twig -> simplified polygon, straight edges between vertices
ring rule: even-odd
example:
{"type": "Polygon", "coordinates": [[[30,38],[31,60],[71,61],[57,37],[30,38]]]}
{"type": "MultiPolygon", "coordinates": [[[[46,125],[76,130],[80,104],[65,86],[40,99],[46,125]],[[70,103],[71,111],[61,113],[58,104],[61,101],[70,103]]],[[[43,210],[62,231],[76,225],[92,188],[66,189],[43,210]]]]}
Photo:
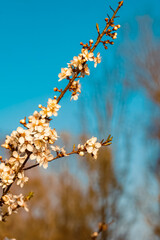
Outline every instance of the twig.
{"type": "MultiPolygon", "coordinates": [[[[51,162],[60,158],[66,157],[74,154],[79,154],[80,150],[75,151],[74,149],[72,152],[64,154],[62,153],[58,153],[57,156],[47,162],[51,162]]],[[[110,134],[106,141],[101,141],[102,146],[107,146],[111,144],[112,138],[111,136],[110,138],[110,134]]],[[[30,166],[22,169],[22,170],[26,170],[25,171],[36,167],[40,165],[41,164],[37,163],[35,164],[30,166]]],[[[87,149],[84,149],[83,152],[86,153],[87,153],[87,149]]]]}
{"type": "Polygon", "coordinates": [[[92,233],[91,235],[91,239],[94,240],[96,240],[99,235],[103,232],[105,232],[108,228],[114,221],[113,219],[110,223],[106,224],[107,223],[101,223],[103,222],[99,223],[98,231],[97,229],[97,231],[92,233]]]}

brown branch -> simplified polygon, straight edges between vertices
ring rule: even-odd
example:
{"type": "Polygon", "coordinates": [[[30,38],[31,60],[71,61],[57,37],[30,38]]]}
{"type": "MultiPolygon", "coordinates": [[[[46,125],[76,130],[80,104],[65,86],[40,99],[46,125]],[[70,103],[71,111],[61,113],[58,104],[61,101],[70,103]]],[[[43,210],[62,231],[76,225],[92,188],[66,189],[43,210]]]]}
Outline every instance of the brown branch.
{"type": "MultiPolygon", "coordinates": [[[[84,151],[82,152],[87,153],[87,149],[80,150],[78,149],[77,151],[73,150],[72,152],[64,154],[60,152],[60,153],[57,154],[57,156],[47,162],[51,162],[60,158],[66,157],[74,154],[79,154],[79,152],[84,151]]],[[[100,143],[103,145],[101,146],[107,146],[111,145],[112,137],[110,137],[110,134],[105,142],[104,140],[103,142],[103,139],[100,143]]],[[[39,166],[39,163],[35,163],[37,164],[34,164],[28,167],[21,169],[24,170],[28,170],[36,167],[39,166]]]]}
{"type": "MultiPolygon", "coordinates": [[[[57,159],[61,158],[74,154],[78,154],[79,151],[77,150],[78,151],[73,151],[69,153],[65,154],[67,155],[60,154],[62,153],[59,154],[55,157],[49,161],[47,162],[51,162],[57,159]]],[[[35,164],[25,168],[22,169],[24,170],[28,170],[33,168],[40,165],[39,164],[38,162],[37,164],[35,164]]]]}
{"type": "Polygon", "coordinates": [[[90,51],[91,52],[93,52],[97,46],[100,42],[102,38],[106,33],[108,29],[111,25],[112,23],[113,25],[113,21],[116,16],[117,13],[123,4],[123,1],[120,1],[116,10],[115,10],[113,15],[110,19],[102,33],[98,36],[97,40],[93,47],[90,51]]]}
{"type": "MultiPolygon", "coordinates": [[[[94,52],[94,51],[98,45],[101,41],[102,38],[106,33],[108,29],[113,23],[114,18],[115,18],[118,11],[121,7],[123,5],[123,1],[120,1],[117,8],[114,12],[112,17],[110,19],[106,26],[101,34],[99,34],[99,35],[96,42],[92,48],[91,50],[90,48],[90,52],[94,52]]],[[[61,99],[62,99],[64,95],[70,87],[75,79],[77,78],[79,73],[81,72],[79,70],[73,77],[69,82],[63,91],[62,91],[57,100],[57,103],[59,103],[61,99]]]]}
{"type": "Polygon", "coordinates": [[[64,95],[70,87],[75,79],[76,79],[80,71],[77,73],[76,72],[72,79],[71,78],[68,84],[65,88],[61,93],[57,100],[57,103],[59,103],[61,99],[62,99],[64,95]]]}

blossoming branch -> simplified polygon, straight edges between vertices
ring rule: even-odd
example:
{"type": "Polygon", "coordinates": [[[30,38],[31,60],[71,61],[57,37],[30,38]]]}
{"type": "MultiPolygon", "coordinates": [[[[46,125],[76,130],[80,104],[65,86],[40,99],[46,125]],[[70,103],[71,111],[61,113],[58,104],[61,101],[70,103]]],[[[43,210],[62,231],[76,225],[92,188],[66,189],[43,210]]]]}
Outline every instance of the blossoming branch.
{"type": "Polygon", "coordinates": [[[80,156],[84,156],[87,152],[96,160],[99,149],[103,146],[108,146],[112,140],[110,135],[106,140],[98,141],[96,137],[92,137],[83,144],[78,144],[78,146],[73,145],[73,148],[71,152],[66,152],[66,150],[55,144],[58,138],[58,135],[55,129],[51,129],[50,125],[51,117],[53,116],[57,116],[60,107],[59,103],[67,91],[71,91],[71,100],[77,100],[81,91],[80,79],[90,74],[88,63],[89,61],[94,62],[94,68],[101,62],[100,52],[94,57],[94,51],[101,42],[106,50],[108,48],[108,44],[113,45],[113,40],[117,38],[117,31],[120,27],[120,25],[115,25],[114,22],[118,11],[123,4],[123,1],[120,1],[116,10],[115,11],[111,8],[113,10],[113,14],[111,18],[109,16],[105,19],[106,25],[101,34],[97,23],[96,25],[98,36],[96,42],[92,40],[85,44],[80,42],[81,47],[82,45],[81,53],[68,63],[68,67],[62,69],[58,76],[60,81],[66,79],[67,83],[66,87],[63,89],[54,88],[54,91],[60,96],[56,96],[52,99],[50,98],[46,107],[39,105],[40,111],[35,111],[32,116],[29,116],[27,121],[26,117],[20,121],[23,127],[18,127],[17,130],[12,132],[10,136],[6,136],[5,143],[1,146],[10,150],[11,155],[9,159],[3,160],[0,155],[0,185],[2,188],[2,195],[0,199],[0,220],[5,222],[5,218],[15,212],[22,206],[27,212],[28,210],[26,202],[32,197],[32,193],[29,193],[26,197],[21,194],[17,195],[11,193],[10,190],[14,182],[22,188],[29,179],[25,175],[26,171],[35,167],[38,166],[48,167],[48,163],[54,160],[74,154],[78,154],[80,156]],[[27,162],[35,162],[29,166],[26,166],[27,162]],[[106,35],[109,39],[105,40],[101,40],[106,35]],[[7,211],[5,213],[3,209],[7,207],[7,211]]]}

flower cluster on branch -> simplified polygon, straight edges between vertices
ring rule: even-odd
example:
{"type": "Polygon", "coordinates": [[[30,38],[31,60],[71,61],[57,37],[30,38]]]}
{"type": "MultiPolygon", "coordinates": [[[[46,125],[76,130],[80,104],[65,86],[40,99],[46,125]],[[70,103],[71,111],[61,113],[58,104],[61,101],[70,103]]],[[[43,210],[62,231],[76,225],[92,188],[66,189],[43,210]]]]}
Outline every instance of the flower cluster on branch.
{"type": "Polygon", "coordinates": [[[35,111],[32,115],[19,121],[23,127],[18,127],[17,130],[12,132],[10,136],[6,136],[5,143],[1,146],[10,150],[11,155],[9,159],[3,160],[0,155],[0,185],[2,188],[2,195],[0,198],[0,220],[4,222],[6,217],[15,212],[21,207],[28,211],[27,204],[26,202],[32,197],[32,193],[29,193],[26,197],[21,194],[17,195],[10,193],[12,184],[15,183],[22,188],[29,179],[26,175],[26,171],[37,166],[42,166],[46,169],[48,167],[48,163],[54,160],[74,154],[81,156],[83,156],[88,153],[94,158],[97,159],[98,152],[101,147],[111,144],[112,139],[110,135],[106,140],[98,141],[96,137],[92,137],[83,144],[79,144],[76,148],[74,144],[72,151],[68,152],[63,148],[55,144],[58,138],[59,138],[56,130],[50,127],[51,116],[57,116],[60,108],[59,102],[67,91],[71,91],[71,99],[76,100],[81,92],[81,88],[80,79],[90,74],[88,63],[91,60],[94,64],[95,68],[101,61],[100,53],[97,53],[96,58],[94,55],[94,51],[100,42],[107,50],[107,44],[114,44],[110,39],[114,40],[117,36],[117,31],[120,25],[115,25],[114,22],[117,13],[124,1],[120,1],[117,8],[113,13],[112,18],[105,18],[106,25],[103,31],[100,33],[98,23],[96,26],[98,34],[96,42],[92,40],[85,44],[81,43],[79,44],[82,46],[81,53],[68,63],[68,67],[62,69],[58,76],[60,81],[66,79],[68,82],[64,89],[53,88],[55,92],[59,93],[59,96],[54,96],[53,100],[50,97],[46,107],[39,105],[40,111],[35,111]],[[2,211],[5,205],[7,208],[7,212],[2,211]],[[106,40],[101,40],[105,36],[110,38],[106,40]],[[30,162],[29,166],[25,165],[30,162]]]}

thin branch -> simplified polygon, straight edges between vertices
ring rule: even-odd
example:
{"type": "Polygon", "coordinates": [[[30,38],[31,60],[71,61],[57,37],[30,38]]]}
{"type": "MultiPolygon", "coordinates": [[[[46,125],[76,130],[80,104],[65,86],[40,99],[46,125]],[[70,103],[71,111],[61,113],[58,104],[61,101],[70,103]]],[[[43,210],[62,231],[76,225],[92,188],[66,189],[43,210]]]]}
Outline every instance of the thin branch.
{"type": "Polygon", "coordinates": [[[114,14],[115,10],[110,6],[109,5],[110,8],[113,12],[114,14]]]}
{"type": "Polygon", "coordinates": [[[70,87],[75,79],[76,79],[80,71],[77,73],[76,72],[72,79],[71,78],[68,84],[65,88],[61,93],[57,100],[57,103],[59,103],[61,99],[62,99],[64,95],[70,87]]]}
{"type": "MultiPolygon", "coordinates": [[[[96,42],[90,51],[91,52],[93,52],[96,48],[100,42],[102,38],[106,33],[109,27],[110,27],[113,22],[114,18],[115,18],[118,11],[121,7],[123,5],[123,1],[120,1],[117,8],[114,12],[112,17],[110,18],[108,19],[110,19],[103,31],[98,37],[96,42]]],[[[79,73],[80,73],[80,71],[76,73],[75,74],[72,79],[71,78],[69,82],[63,91],[61,93],[57,100],[57,103],[59,103],[61,99],[62,99],[64,95],[70,87],[75,79],[77,78],[79,73]]]]}
{"type": "MultiPolygon", "coordinates": [[[[78,154],[79,151],[77,150],[78,151],[73,151],[69,153],[68,153],[65,155],[59,154],[55,157],[49,161],[47,162],[51,162],[57,159],[61,158],[74,154],[78,154]]],[[[22,169],[24,170],[28,170],[36,167],[40,165],[39,164],[38,162],[37,164],[35,164],[25,168],[22,169]]]]}
{"type": "Polygon", "coordinates": [[[114,18],[115,18],[118,11],[121,7],[123,5],[123,1],[120,1],[118,6],[113,15],[110,19],[103,31],[98,37],[96,42],[90,52],[93,52],[99,43],[102,38],[106,33],[108,29],[113,22],[114,18]]]}
{"type": "Polygon", "coordinates": [[[91,235],[91,239],[94,240],[96,240],[99,235],[103,232],[107,231],[109,226],[115,221],[113,219],[110,223],[106,224],[107,223],[101,223],[103,222],[99,223],[98,230],[97,231],[92,233],[91,235]]]}
{"type": "MultiPolygon", "coordinates": [[[[78,149],[77,151],[73,150],[72,152],[64,154],[61,152],[57,154],[57,156],[47,162],[51,162],[60,158],[66,157],[74,154],[78,154],[79,156],[79,152],[83,151],[78,149]]],[[[102,139],[101,144],[103,146],[107,146],[111,145],[112,137],[109,136],[111,135],[109,135],[106,141],[103,141],[102,139]]],[[[37,163],[35,164],[30,166],[22,169],[22,170],[26,170],[25,171],[36,167],[40,165],[41,164],[37,163]]],[[[87,153],[87,149],[84,149],[83,152],[86,153],[87,153]]]]}

